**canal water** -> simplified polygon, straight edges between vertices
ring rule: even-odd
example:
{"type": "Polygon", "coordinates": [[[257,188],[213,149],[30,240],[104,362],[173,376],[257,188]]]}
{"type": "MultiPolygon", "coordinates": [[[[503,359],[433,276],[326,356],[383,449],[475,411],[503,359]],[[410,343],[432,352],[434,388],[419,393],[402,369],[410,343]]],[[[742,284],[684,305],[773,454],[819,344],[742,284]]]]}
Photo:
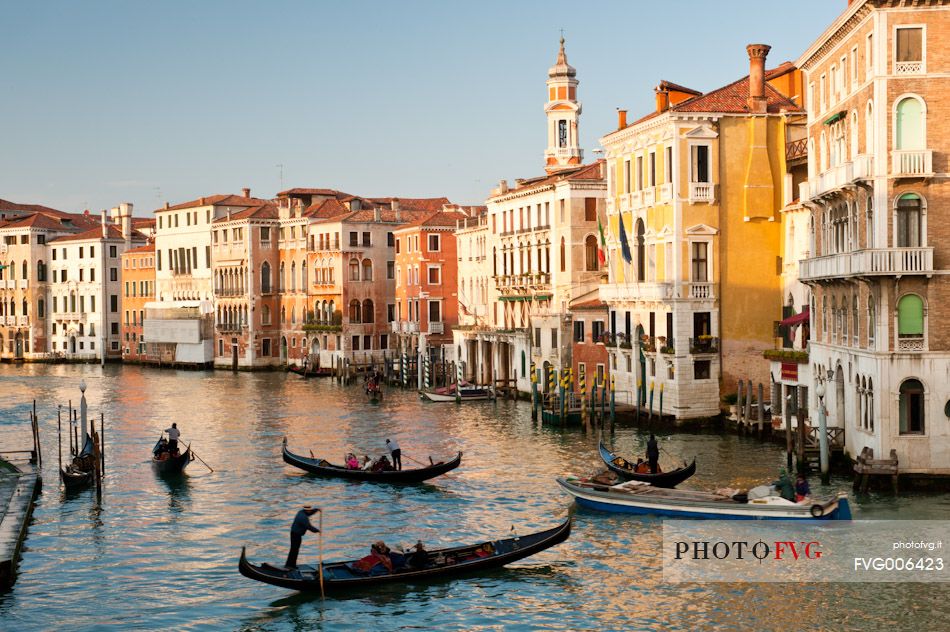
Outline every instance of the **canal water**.
{"type": "MultiPolygon", "coordinates": [[[[558,474],[591,472],[598,463],[596,433],[543,427],[532,421],[528,403],[426,404],[411,392],[389,389],[381,406],[368,406],[360,388],[275,373],[177,372],[126,366],[0,365],[0,445],[9,449],[29,445],[28,409],[36,399],[44,453],[44,489],[36,508],[15,586],[0,597],[0,630],[96,629],[256,630],[525,629],[590,630],[665,629],[937,629],[950,620],[950,589],[938,584],[663,584],[661,564],[661,520],[578,510],[571,538],[564,544],[502,570],[468,578],[323,600],[244,579],[236,569],[242,545],[253,561],[284,561],[290,523],[299,506],[309,503],[324,508],[324,558],[331,561],[366,555],[370,543],[381,538],[394,548],[422,540],[430,545],[474,542],[551,527],[564,519],[572,502],[553,481],[558,474]],[[286,436],[292,450],[339,461],[347,450],[375,456],[384,452],[385,438],[398,438],[407,465],[464,451],[462,467],[425,485],[402,487],[314,478],[281,462],[281,439],[286,436]],[[66,496],[57,479],[56,406],[78,401],[80,380],[85,379],[91,414],[104,413],[107,469],[101,506],[92,490],[66,496]],[[147,463],[155,440],[173,422],[214,472],[193,461],[181,483],[170,483],[156,477],[147,463]]],[[[774,479],[785,458],[780,447],[737,436],[710,434],[661,435],[661,462],[672,468],[682,458],[698,457],[699,471],[686,485],[693,488],[746,487],[774,479]]],[[[950,518],[950,495],[870,495],[855,501],[855,518],[950,518]]],[[[613,439],[618,452],[630,456],[644,453],[646,438],[637,428],[617,427],[613,439]]],[[[312,533],[304,539],[301,562],[316,562],[319,539],[312,533]]],[[[843,478],[826,489],[812,483],[820,494],[850,487],[843,478]]]]}

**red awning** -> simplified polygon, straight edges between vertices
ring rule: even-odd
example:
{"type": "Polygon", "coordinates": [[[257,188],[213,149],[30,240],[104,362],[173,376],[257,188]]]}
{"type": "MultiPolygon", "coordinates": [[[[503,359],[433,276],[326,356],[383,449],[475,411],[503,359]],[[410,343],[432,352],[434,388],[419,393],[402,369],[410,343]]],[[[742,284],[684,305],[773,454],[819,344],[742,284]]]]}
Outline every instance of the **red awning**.
{"type": "Polygon", "coordinates": [[[802,312],[798,314],[790,316],[779,322],[781,326],[795,326],[803,324],[808,322],[810,314],[809,310],[807,309],[802,312]]]}

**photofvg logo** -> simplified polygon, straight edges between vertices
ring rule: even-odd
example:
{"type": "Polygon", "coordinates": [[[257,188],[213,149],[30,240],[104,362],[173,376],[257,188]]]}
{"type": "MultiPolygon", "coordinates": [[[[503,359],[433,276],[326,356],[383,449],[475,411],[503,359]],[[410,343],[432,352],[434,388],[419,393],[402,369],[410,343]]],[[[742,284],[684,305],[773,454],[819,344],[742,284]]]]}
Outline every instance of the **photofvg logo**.
{"type": "Polygon", "coordinates": [[[674,541],[675,560],[690,559],[695,561],[706,560],[725,560],[769,562],[789,562],[801,560],[816,560],[822,558],[821,542],[817,540],[805,541],[786,540],[767,542],[760,540],[753,542],[738,540],[725,541],[691,540],[691,541],[674,541]]]}
{"type": "Polygon", "coordinates": [[[663,522],[663,574],[665,582],[853,582],[950,581],[950,561],[942,558],[944,542],[950,542],[950,521],[837,521],[824,523],[780,521],[755,521],[745,522],[701,520],[663,522]]]}

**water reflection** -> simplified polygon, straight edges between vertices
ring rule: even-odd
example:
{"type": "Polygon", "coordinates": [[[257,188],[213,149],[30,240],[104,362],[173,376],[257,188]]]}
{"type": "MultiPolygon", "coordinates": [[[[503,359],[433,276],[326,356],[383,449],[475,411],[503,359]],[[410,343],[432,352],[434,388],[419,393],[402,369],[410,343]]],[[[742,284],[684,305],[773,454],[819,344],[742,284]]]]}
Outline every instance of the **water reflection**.
{"type": "MultiPolygon", "coordinates": [[[[873,627],[883,622],[919,629],[950,614],[948,587],[930,585],[916,592],[899,585],[804,586],[800,585],[663,585],[659,554],[662,522],[657,519],[580,511],[569,541],[499,572],[322,600],[243,579],[236,570],[242,544],[256,561],[284,559],[290,523],[298,506],[309,502],[324,508],[324,559],[353,559],[378,538],[397,548],[421,539],[431,547],[498,538],[557,525],[572,504],[552,480],[566,473],[589,473],[598,463],[596,429],[543,427],[531,419],[529,404],[509,401],[469,405],[426,405],[412,392],[389,388],[382,406],[368,407],[361,386],[341,387],[328,380],[301,380],[280,374],[156,371],[133,366],[0,365],[0,445],[25,445],[29,439],[27,412],[36,398],[44,451],[46,487],[35,511],[17,585],[0,603],[0,628],[46,631],[95,607],[96,626],[123,628],[133,619],[142,628],[290,630],[393,628],[395,614],[400,626],[433,629],[525,628],[548,629],[710,628],[765,629],[780,627],[873,627]],[[384,454],[386,438],[397,437],[405,455],[423,462],[465,452],[460,469],[422,485],[401,487],[315,477],[282,462],[281,439],[287,435],[295,451],[320,455],[384,454]],[[94,488],[63,495],[56,470],[56,404],[78,399],[79,379],[86,379],[91,416],[105,415],[106,468],[102,502],[97,507],[94,488]],[[193,461],[184,476],[175,480],[155,476],[147,460],[156,438],[173,421],[214,472],[193,461]]],[[[661,462],[666,468],[697,455],[698,473],[687,482],[691,488],[746,487],[774,479],[785,458],[782,448],[747,438],[711,433],[661,433],[661,462]]],[[[891,518],[912,516],[945,519],[950,513],[950,495],[870,494],[855,500],[855,517],[891,518]]],[[[635,458],[645,452],[647,430],[616,426],[609,442],[619,454],[635,458]]],[[[315,539],[305,539],[300,560],[312,564],[319,551],[315,539]]],[[[848,488],[850,481],[833,478],[827,489],[812,481],[816,494],[848,488]]]]}

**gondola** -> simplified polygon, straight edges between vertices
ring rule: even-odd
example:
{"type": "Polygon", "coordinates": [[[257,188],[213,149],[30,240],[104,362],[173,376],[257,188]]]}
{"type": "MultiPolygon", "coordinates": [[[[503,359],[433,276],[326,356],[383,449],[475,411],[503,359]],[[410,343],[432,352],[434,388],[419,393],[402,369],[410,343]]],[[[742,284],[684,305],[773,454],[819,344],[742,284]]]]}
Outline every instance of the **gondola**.
{"type": "MultiPolygon", "coordinates": [[[[423,568],[398,571],[381,575],[365,575],[352,570],[353,561],[332,563],[323,565],[323,590],[328,593],[349,590],[359,590],[386,584],[407,584],[439,578],[451,578],[478,571],[500,567],[535,554],[567,540],[571,530],[571,518],[552,529],[524,536],[429,551],[429,563],[423,568]],[[478,557],[475,551],[487,549],[490,553],[483,557],[478,557]]],[[[298,591],[321,591],[319,569],[310,565],[301,565],[294,569],[266,564],[256,565],[249,562],[246,557],[246,547],[242,547],[239,568],[240,574],[254,580],[298,591]]]]}
{"type": "Polygon", "coordinates": [[[494,394],[491,388],[478,386],[463,382],[460,388],[456,383],[445,387],[424,389],[419,392],[421,397],[432,402],[448,402],[479,401],[490,400],[494,398],[494,394]]]}
{"type": "Polygon", "coordinates": [[[653,487],[672,488],[692,476],[696,470],[696,462],[695,457],[690,465],[666,472],[654,474],[648,473],[635,473],[634,464],[613,453],[600,441],[599,448],[600,456],[610,470],[625,480],[632,480],[650,483],[653,487]]]}
{"type": "Polygon", "coordinates": [[[160,438],[153,449],[152,458],[152,466],[156,473],[160,475],[170,475],[181,474],[193,458],[189,443],[185,450],[177,456],[170,456],[166,459],[162,460],[158,458],[168,441],[163,437],[160,438]]]}
{"type": "Polygon", "coordinates": [[[370,404],[379,404],[383,399],[383,393],[381,389],[377,387],[376,389],[367,389],[366,392],[368,400],[370,404]]]}
{"type": "Polygon", "coordinates": [[[462,451],[450,461],[437,463],[422,468],[387,471],[373,471],[348,469],[344,466],[331,464],[326,459],[310,458],[297,455],[288,450],[286,436],[283,441],[283,460],[287,463],[311,473],[322,476],[346,478],[353,480],[374,481],[392,483],[415,483],[424,481],[446,473],[458,467],[462,457],[462,451]]]}
{"type": "Polygon", "coordinates": [[[94,443],[92,438],[87,432],[83,449],[78,455],[74,457],[71,463],[60,469],[61,478],[67,490],[79,489],[88,485],[94,481],[95,473],[95,463],[94,465],[95,454],[94,443]]]}
{"type": "Polygon", "coordinates": [[[296,374],[304,378],[312,378],[320,376],[317,368],[312,370],[308,367],[303,367],[292,365],[287,368],[288,371],[296,374]]]}

